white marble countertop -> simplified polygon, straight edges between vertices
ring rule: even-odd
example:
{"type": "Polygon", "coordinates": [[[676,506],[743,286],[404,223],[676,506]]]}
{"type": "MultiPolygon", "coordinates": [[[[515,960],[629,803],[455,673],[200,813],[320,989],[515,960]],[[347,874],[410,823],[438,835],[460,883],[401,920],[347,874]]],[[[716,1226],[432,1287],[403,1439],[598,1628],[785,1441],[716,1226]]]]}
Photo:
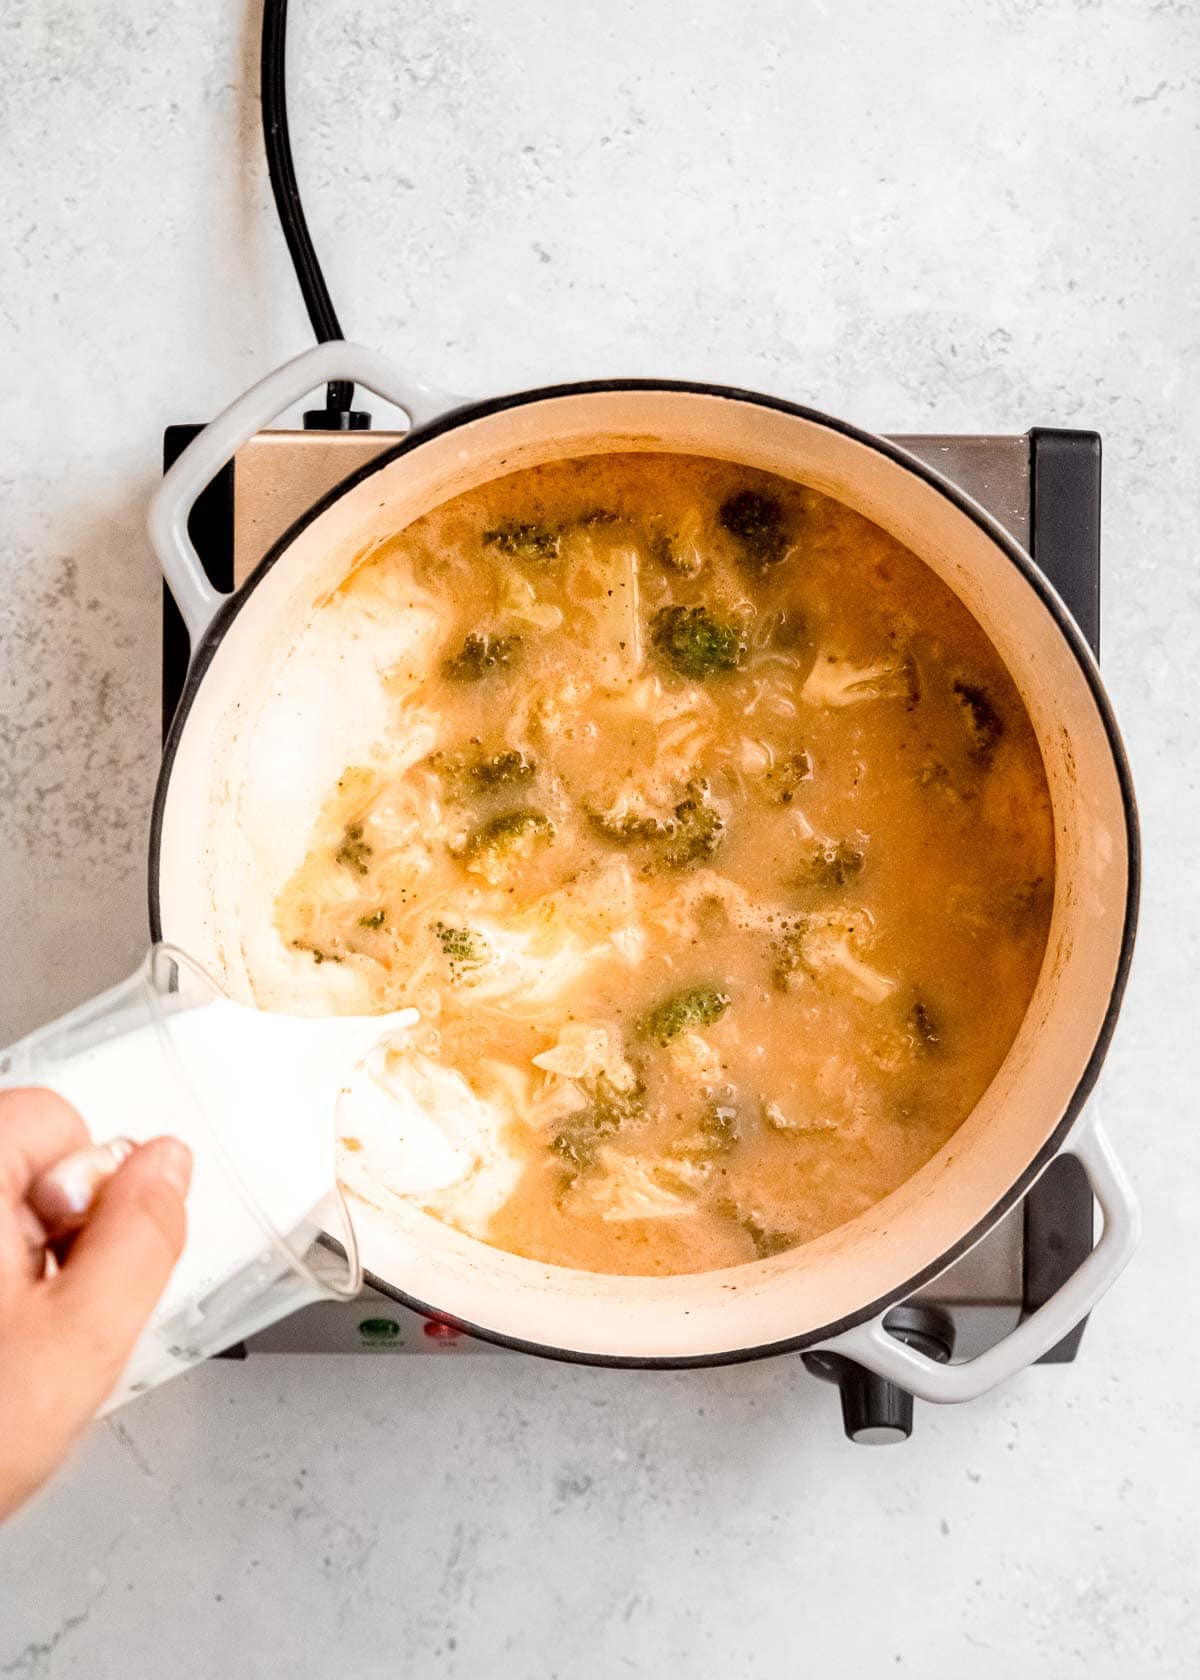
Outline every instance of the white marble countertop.
{"type": "MultiPolygon", "coordinates": [[[[262,1360],[203,1368],[97,1428],[60,1480],[0,1536],[0,1676],[259,1675],[557,1680],[802,1674],[815,1664],[863,1677],[1134,1680],[1192,1674],[1199,1633],[1200,1389],[1195,1244],[1200,1142],[1194,1104],[1199,895],[1191,862],[1200,834],[1198,664],[1200,13],[1190,0],[953,0],[937,5],[634,0],[295,4],[292,91],[296,150],[313,227],[347,330],[448,387],[481,394],[568,376],[655,372],[741,383],[821,405],[878,430],[1023,430],[1033,423],[1098,427],[1106,440],[1104,664],[1135,766],[1148,846],[1143,930],[1129,1000],[1097,1096],[1145,1200],[1146,1238],[1139,1259],[1093,1318],[1077,1365],[1036,1370],[969,1408],[922,1412],[907,1448],[873,1453],[843,1443],[833,1395],[786,1362],[687,1376],[598,1372],[517,1361],[262,1360]]],[[[146,828],[158,750],[158,587],[142,526],[166,422],[206,416],[308,338],[268,198],[257,133],[256,6],[18,0],[0,18],[3,360],[0,579],[0,1040],[122,976],[143,948],[146,828]]]]}

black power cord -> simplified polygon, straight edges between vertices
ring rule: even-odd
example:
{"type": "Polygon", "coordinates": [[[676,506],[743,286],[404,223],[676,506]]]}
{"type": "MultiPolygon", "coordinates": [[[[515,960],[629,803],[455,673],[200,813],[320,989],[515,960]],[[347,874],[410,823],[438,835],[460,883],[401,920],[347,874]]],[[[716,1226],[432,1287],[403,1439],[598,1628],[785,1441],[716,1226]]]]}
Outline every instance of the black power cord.
{"type": "MultiPolygon", "coordinates": [[[[264,0],[261,41],[261,98],[263,137],[274,201],[308,315],[318,342],[338,341],[344,337],[309,231],[302,207],[290,144],[286,98],[286,44],[287,0],[264,0]]],[[[328,384],[325,409],[306,412],[303,420],[308,429],[355,430],[369,428],[371,415],[353,408],[355,385],[342,380],[328,384]]]]}

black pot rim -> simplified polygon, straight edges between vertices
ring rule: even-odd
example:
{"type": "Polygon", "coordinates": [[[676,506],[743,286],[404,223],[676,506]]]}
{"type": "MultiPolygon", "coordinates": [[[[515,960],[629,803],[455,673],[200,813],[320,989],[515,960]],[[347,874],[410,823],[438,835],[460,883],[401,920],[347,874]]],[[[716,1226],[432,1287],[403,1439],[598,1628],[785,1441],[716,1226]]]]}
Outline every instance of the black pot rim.
{"type": "Polygon", "coordinates": [[[820,1328],[766,1344],[708,1354],[663,1357],[594,1354],[532,1342],[451,1315],[368,1271],[364,1281],[380,1294],[424,1316],[449,1323],[476,1338],[507,1349],[571,1364],[658,1370],[705,1368],[800,1352],[881,1315],[916,1292],[960,1258],[1021,1200],[1046,1165],[1058,1154],[1096,1082],[1114,1032],[1128,978],[1137,926],[1141,870],[1140,832],[1131,771],[1115,717],[1091,652],[1062,601],[1032,560],[1004,528],[960,488],[893,442],[809,407],[742,388],[690,381],[633,378],[569,382],[467,403],[406,434],[404,438],[335,485],[278,538],[243,585],[218,610],[195,651],[164,748],[152,813],[149,858],[149,905],[152,939],[162,939],[159,868],[166,797],[175,757],[201,681],[235,617],[256,588],[302,531],[353,488],[426,442],[476,420],[522,406],[577,395],[644,391],[685,393],[743,403],[795,416],[829,429],[879,453],[937,490],[991,539],[1024,578],[1054,620],[1084,676],[1106,733],[1122,798],[1128,863],[1125,912],[1119,957],[1107,1009],[1081,1078],[1055,1129],[1007,1192],[973,1228],[920,1272],[870,1304],[820,1328]]]}

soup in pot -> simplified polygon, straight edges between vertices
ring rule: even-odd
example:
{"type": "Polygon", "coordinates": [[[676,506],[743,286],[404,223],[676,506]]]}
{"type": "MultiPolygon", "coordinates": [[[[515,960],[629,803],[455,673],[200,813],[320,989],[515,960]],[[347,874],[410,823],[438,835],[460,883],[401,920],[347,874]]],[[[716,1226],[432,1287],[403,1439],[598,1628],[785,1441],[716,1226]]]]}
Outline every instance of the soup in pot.
{"type": "Polygon", "coordinates": [[[945,1145],[994,1077],[1019,1028],[1043,961],[1053,894],[1053,833],[1047,785],[1030,721],[999,658],[971,615],[923,563],[871,523],[810,489],[729,463],[671,454],[596,455],[517,472],[450,501],[365,554],[325,612],[351,606],[377,624],[405,615],[427,628],[380,677],[393,726],[331,786],[302,863],[276,899],[275,926],[291,963],[340,1008],[419,1008],[422,1027],[395,1055],[481,1103],[495,1130],[496,1151],[423,1200],[433,1212],[488,1242],[541,1261],[602,1272],[666,1274],[726,1267],[772,1256],[834,1228],[895,1189],[945,1145]]]}

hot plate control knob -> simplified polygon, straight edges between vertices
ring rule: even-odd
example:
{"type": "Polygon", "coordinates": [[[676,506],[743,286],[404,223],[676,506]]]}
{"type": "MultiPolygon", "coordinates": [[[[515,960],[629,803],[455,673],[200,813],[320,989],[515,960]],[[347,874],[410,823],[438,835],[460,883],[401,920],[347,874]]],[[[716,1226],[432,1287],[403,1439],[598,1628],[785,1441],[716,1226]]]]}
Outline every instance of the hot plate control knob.
{"type": "MultiPolygon", "coordinates": [[[[802,1355],[805,1366],[815,1376],[839,1388],[845,1434],[854,1443],[869,1445],[893,1444],[908,1439],[912,1430],[914,1403],[912,1395],[889,1380],[880,1377],[841,1354],[819,1351],[802,1355]]],[[[953,1328],[948,1318],[935,1309],[914,1305],[896,1307],[884,1322],[889,1332],[938,1362],[948,1361],[953,1348],[953,1328]]]]}

